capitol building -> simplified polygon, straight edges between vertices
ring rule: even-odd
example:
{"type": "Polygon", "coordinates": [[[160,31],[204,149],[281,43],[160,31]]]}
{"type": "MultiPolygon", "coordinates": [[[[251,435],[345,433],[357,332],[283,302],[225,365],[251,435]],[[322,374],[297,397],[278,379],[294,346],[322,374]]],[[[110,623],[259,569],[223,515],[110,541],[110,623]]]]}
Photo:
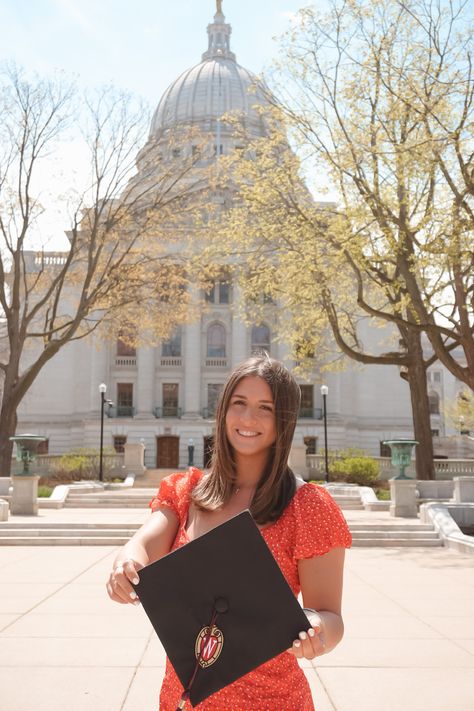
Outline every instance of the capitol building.
{"type": "MultiPolygon", "coordinates": [[[[239,286],[222,278],[203,297],[206,304],[198,319],[179,327],[169,340],[151,346],[134,348],[121,341],[105,342],[94,336],[69,343],[44,368],[19,407],[17,432],[32,432],[46,437],[45,451],[56,455],[78,448],[99,448],[101,401],[100,384],[106,384],[106,396],[114,404],[106,408],[103,445],[121,452],[125,443],[144,443],[146,467],[179,468],[188,465],[188,446],[194,446],[194,463],[199,467],[208,465],[213,440],[215,407],[219,393],[231,368],[257,350],[266,350],[271,356],[285,361],[290,369],[295,366],[288,347],[274,339],[272,322],[245,324],[234,307],[239,298],[239,286]]],[[[381,455],[385,438],[413,436],[409,388],[395,366],[362,366],[347,360],[343,371],[322,374],[317,369],[298,378],[302,392],[302,404],[294,441],[315,453],[324,447],[321,384],[327,385],[328,448],[359,447],[374,455],[381,455]]],[[[231,29],[218,2],[216,14],[207,29],[208,45],[199,63],[185,71],[168,87],[158,104],[150,126],[149,144],[165,146],[171,131],[192,126],[208,136],[216,157],[230,153],[242,142],[221,119],[223,115],[238,111],[249,139],[265,136],[265,124],[258,106],[265,108],[265,92],[252,72],[239,65],[231,47],[231,29]]],[[[443,420],[442,403],[454,399],[459,388],[454,378],[441,365],[434,365],[428,374],[433,435],[455,434],[443,420]]],[[[381,333],[367,325],[364,343],[376,353],[381,333]]],[[[145,166],[146,144],[137,157],[137,182],[150,166],[145,166]]],[[[171,152],[192,151],[192,145],[172,146],[171,152]]]]}

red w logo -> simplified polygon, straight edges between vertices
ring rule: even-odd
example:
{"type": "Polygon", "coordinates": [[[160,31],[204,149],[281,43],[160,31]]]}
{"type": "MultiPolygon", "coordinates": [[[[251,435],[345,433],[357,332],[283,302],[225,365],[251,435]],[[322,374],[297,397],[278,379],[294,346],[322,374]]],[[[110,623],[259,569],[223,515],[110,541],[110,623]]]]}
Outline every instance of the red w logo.
{"type": "Polygon", "coordinates": [[[196,638],[195,649],[196,658],[203,669],[211,665],[216,661],[220,654],[224,643],[224,638],[221,630],[214,625],[211,627],[203,627],[196,638]]]}
{"type": "Polygon", "coordinates": [[[213,657],[215,651],[218,644],[218,640],[215,636],[211,635],[207,640],[207,642],[204,638],[203,643],[204,643],[201,650],[201,658],[205,661],[207,661],[213,657]]]}

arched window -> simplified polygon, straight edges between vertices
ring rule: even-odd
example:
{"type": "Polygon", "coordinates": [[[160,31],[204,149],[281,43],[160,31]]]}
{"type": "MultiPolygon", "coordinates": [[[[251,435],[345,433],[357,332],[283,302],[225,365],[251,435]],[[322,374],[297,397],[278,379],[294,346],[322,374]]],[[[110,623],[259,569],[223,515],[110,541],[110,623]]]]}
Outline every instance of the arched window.
{"type": "Polygon", "coordinates": [[[225,358],[226,354],[226,334],[224,326],[218,323],[214,323],[209,326],[207,333],[207,357],[225,358]]]}
{"type": "Polygon", "coordinates": [[[253,326],[251,334],[251,350],[252,354],[257,354],[265,352],[270,354],[271,343],[270,328],[265,324],[261,324],[257,326],[253,326]]]}
{"type": "Polygon", "coordinates": [[[439,396],[436,392],[432,391],[428,394],[429,402],[429,410],[430,414],[439,414],[440,410],[439,406],[440,404],[440,400],[439,396]]]}

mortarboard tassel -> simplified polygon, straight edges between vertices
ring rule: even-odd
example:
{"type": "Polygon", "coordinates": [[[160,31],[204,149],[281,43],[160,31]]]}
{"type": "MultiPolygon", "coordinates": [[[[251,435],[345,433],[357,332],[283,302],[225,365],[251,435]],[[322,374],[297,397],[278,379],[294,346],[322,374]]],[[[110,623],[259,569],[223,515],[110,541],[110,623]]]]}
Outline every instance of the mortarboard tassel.
{"type": "MultiPolygon", "coordinates": [[[[208,631],[201,648],[204,649],[210,639],[218,614],[227,612],[228,608],[228,602],[222,598],[218,598],[215,602],[213,609],[211,620],[208,626],[208,631]]],[[[197,654],[197,658],[193,673],[187,686],[184,690],[179,701],[176,711],[183,711],[187,701],[190,697],[190,692],[200,667],[201,657],[201,651],[197,654]]]]}

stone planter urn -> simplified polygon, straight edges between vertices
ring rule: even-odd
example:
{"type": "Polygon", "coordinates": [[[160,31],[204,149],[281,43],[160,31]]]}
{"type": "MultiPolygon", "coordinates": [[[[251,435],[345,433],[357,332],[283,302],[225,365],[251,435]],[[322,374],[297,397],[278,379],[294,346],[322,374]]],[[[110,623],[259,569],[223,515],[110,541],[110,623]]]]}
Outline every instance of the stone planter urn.
{"type": "Polygon", "coordinates": [[[16,445],[16,460],[23,463],[23,469],[19,472],[11,477],[12,481],[12,494],[10,508],[12,515],[37,515],[38,511],[37,497],[39,476],[35,475],[31,471],[31,464],[37,459],[38,445],[47,438],[37,435],[25,434],[16,436],[10,438],[16,445]]]}
{"type": "Polygon", "coordinates": [[[413,447],[419,443],[415,440],[403,439],[399,439],[395,440],[387,440],[382,443],[390,446],[391,452],[391,462],[394,467],[399,468],[399,474],[393,478],[399,480],[410,479],[412,478],[405,475],[405,470],[411,463],[411,456],[413,447]]]}
{"type": "Polygon", "coordinates": [[[391,516],[397,517],[416,518],[418,514],[416,494],[416,480],[410,477],[406,476],[405,471],[411,462],[411,455],[413,448],[418,442],[414,440],[402,439],[397,440],[390,440],[383,442],[391,447],[391,462],[393,466],[399,469],[398,475],[390,479],[391,502],[389,511],[391,516]]]}

